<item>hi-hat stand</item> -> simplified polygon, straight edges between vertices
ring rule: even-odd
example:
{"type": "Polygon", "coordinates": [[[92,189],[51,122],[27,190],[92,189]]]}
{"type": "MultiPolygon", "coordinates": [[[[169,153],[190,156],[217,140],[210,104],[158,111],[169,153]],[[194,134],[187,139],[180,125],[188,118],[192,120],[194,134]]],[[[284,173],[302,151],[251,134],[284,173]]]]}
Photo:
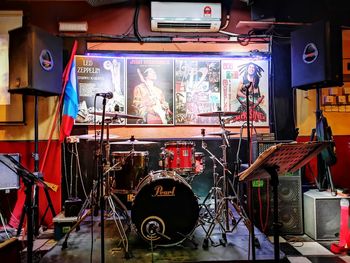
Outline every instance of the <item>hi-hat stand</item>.
{"type": "MultiPolygon", "coordinates": [[[[236,228],[239,222],[243,219],[248,228],[250,224],[249,221],[242,207],[240,207],[237,194],[232,183],[228,178],[228,174],[232,174],[227,167],[227,148],[230,147],[228,136],[229,132],[225,129],[223,116],[225,116],[225,112],[216,112],[219,118],[221,129],[220,133],[222,140],[222,144],[220,147],[222,150],[222,159],[220,160],[212,153],[208,149],[206,143],[204,142],[205,132],[203,128],[201,132],[202,136],[202,147],[210,156],[213,162],[213,185],[203,202],[201,207],[205,209],[205,213],[209,215],[210,219],[209,218],[210,224],[208,230],[206,231],[206,236],[203,243],[203,248],[207,250],[210,238],[216,225],[219,224],[222,234],[222,240],[219,244],[224,244],[227,242],[226,233],[231,232],[236,228]],[[214,199],[214,210],[212,213],[206,203],[212,199],[214,199]],[[219,177],[216,171],[217,163],[223,168],[222,177],[219,177]],[[231,186],[234,196],[229,196],[228,191],[231,186]],[[239,217],[238,222],[234,216],[234,210],[238,214],[240,218],[239,217]],[[217,185],[222,179],[222,189],[217,185]],[[230,223],[231,221],[232,229],[230,227],[230,223]]],[[[209,117],[209,114],[205,115],[209,117]]]]}
{"type": "Polygon", "coordinates": [[[107,201],[107,203],[112,212],[113,219],[117,227],[125,251],[125,257],[129,259],[130,255],[129,252],[128,239],[119,215],[117,212],[114,202],[115,201],[119,204],[126,213],[127,216],[127,210],[118,197],[112,194],[109,188],[110,187],[109,180],[110,180],[109,173],[110,169],[109,156],[110,152],[109,137],[109,126],[107,122],[107,140],[105,150],[103,153],[104,135],[104,126],[106,119],[105,120],[106,112],[105,114],[106,102],[106,96],[103,96],[103,101],[101,128],[99,150],[99,155],[97,156],[98,164],[98,183],[97,189],[99,190],[100,210],[100,214],[101,246],[101,263],[105,263],[105,225],[104,221],[105,217],[105,212],[106,208],[105,205],[107,201]],[[104,171],[108,171],[106,175],[104,171]]]}

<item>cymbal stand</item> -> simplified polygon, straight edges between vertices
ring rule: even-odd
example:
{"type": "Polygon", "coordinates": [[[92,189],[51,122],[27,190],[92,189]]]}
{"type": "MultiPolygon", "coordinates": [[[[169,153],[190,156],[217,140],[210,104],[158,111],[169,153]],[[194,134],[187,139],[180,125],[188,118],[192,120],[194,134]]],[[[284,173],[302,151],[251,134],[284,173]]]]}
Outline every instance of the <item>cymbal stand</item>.
{"type": "MultiPolygon", "coordinates": [[[[116,204],[118,205],[122,212],[124,212],[124,216],[127,220],[127,224],[130,225],[130,219],[127,212],[127,208],[125,206],[116,195],[112,193],[111,188],[111,180],[110,171],[118,164],[114,164],[111,168],[109,158],[110,154],[109,131],[109,122],[106,122],[107,129],[107,139],[105,145],[105,153],[107,157],[105,162],[103,166],[104,190],[104,197],[106,204],[105,210],[110,212],[109,215],[111,215],[117,228],[117,230],[121,239],[121,243],[125,251],[125,258],[130,258],[128,238],[125,231],[122,221],[121,217],[118,212],[116,204]]],[[[128,157],[133,155],[133,150],[129,153],[128,157]]]]}
{"type": "Polygon", "coordinates": [[[208,248],[208,242],[216,224],[219,224],[222,232],[223,242],[219,243],[226,243],[226,232],[230,231],[229,220],[228,201],[227,194],[227,190],[223,190],[218,186],[219,180],[223,179],[223,188],[227,189],[227,185],[226,172],[231,173],[230,171],[226,169],[226,145],[222,145],[223,153],[223,161],[220,161],[211,151],[207,149],[207,145],[204,141],[205,131],[206,130],[202,129],[202,147],[210,156],[213,162],[213,186],[204,200],[201,206],[205,209],[207,213],[210,217],[210,226],[206,232],[206,236],[203,243],[203,248],[208,248]],[[208,200],[212,199],[214,197],[214,212],[211,212],[206,204],[208,200]],[[219,179],[217,171],[216,173],[217,163],[223,168],[223,175],[219,179]],[[225,224],[224,226],[223,221],[225,224]]]}

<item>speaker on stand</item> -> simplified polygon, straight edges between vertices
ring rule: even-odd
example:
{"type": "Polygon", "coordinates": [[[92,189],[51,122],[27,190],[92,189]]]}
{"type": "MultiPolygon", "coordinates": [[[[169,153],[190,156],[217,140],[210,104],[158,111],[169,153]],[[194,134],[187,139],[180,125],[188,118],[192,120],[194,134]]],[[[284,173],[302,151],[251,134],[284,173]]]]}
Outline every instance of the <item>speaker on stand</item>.
{"type": "MultiPolygon", "coordinates": [[[[60,94],[62,82],[61,78],[62,70],[62,39],[58,37],[54,36],[35,26],[26,26],[9,31],[9,92],[17,94],[30,95],[34,95],[34,153],[32,153],[34,161],[34,175],[41,179],[43,178],[39,170],[39,113],[38,96],[52,96],[60,94]]],[[[39,190],[37,184],[32,187],[28,187],[26,191],[28,196],[33,195],[33,204],[25,204],[30,209],[23,209],[19,225],[19,230],[24,222],[25,210],[30,210],[31,215],[27,214],[28,237],[27,248],[27,261],[32,263],[33,251],[33,236],[39,235],[39,190]]],[[[56,214],[47,188],[43,187],[44,191],[52,216],[55,218],[56,214]]]]}

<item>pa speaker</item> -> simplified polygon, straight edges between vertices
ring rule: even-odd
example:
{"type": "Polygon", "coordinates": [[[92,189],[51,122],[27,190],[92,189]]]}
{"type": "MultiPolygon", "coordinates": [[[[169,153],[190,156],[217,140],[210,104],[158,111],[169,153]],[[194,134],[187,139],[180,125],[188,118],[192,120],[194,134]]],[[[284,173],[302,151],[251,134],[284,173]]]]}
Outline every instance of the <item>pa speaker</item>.
{"type": "Polygon", "coordinates": [[[315,240],[339,240],[340,224],[340,200],[345,197],[333,196],[330,192],[324,191],[319,191],[314,189],[304,193],[304,211],[305,233],[306,234],[315,240]]]}
{"type": "Polygon", "coordinates": [[[291,53],[292,75],[292,87],[306,90],[326,87],[339,86],[343,85],[342,59],[342,33],[340,27],[330,23],[329,21],[321,21],[295,31],[291,33],[291,53]]]}
{"type": "Polygon", "coordinates": [[[62,57],[62,39],[61,39],[46,32],[35,26],[28,26],[16,29],[9,32],[9,90],[10,93],[17,93],[31,95],[46,96],[59,95],[61,92],[62,57]]]}

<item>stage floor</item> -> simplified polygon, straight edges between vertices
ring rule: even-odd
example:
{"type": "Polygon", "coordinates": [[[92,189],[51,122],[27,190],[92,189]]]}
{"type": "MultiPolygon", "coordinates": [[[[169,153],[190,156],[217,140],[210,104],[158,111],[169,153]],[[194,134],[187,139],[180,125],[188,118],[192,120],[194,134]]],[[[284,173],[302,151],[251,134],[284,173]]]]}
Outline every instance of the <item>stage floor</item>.
{"type": "MultiPolygon", "coordinates": [[[[250,234],[244,222],[237,217],[238,223],[232,232],[226,232],[227,243],[223,242],[222,237],[222,228],[219,224],[215,224],[215,227],[210,237],[207,248],[203,247],[204,242],[209,225],[208,223],[195,227],[192,237],[193,242],[186,239],[178,245],[152,247],[150,243],[146,242],[138,235],[133,226],[128,233],[128,249],[129,253],[125,253],[125,250],[121,242],[115,222],[112,220],[105,220],[105,262],[204,262],[235,262],[250,261],[253,259],[249,242],[250,238],[250,234]]],[[[101,241],[100,234],[99,217],[95,217],[92,223],[90,215],[80,226],[80,230],[72,232],[69,237],[66,248],[62,250],[63,237],[52,250],[45,254],[40,262],[58,263],[67,262],[67,263],[78,262],[91,262],[101,262],[101,241]]],[[[274,246],[265,235],[255,228],[255,236],[258,241],[258,245],[255,249],[255,254],[256,260],[273,261],[274,257],[274,246]]],[[[281,251],[280,256],[281,260],[285,258],[285,254],[281,251]]]]}

